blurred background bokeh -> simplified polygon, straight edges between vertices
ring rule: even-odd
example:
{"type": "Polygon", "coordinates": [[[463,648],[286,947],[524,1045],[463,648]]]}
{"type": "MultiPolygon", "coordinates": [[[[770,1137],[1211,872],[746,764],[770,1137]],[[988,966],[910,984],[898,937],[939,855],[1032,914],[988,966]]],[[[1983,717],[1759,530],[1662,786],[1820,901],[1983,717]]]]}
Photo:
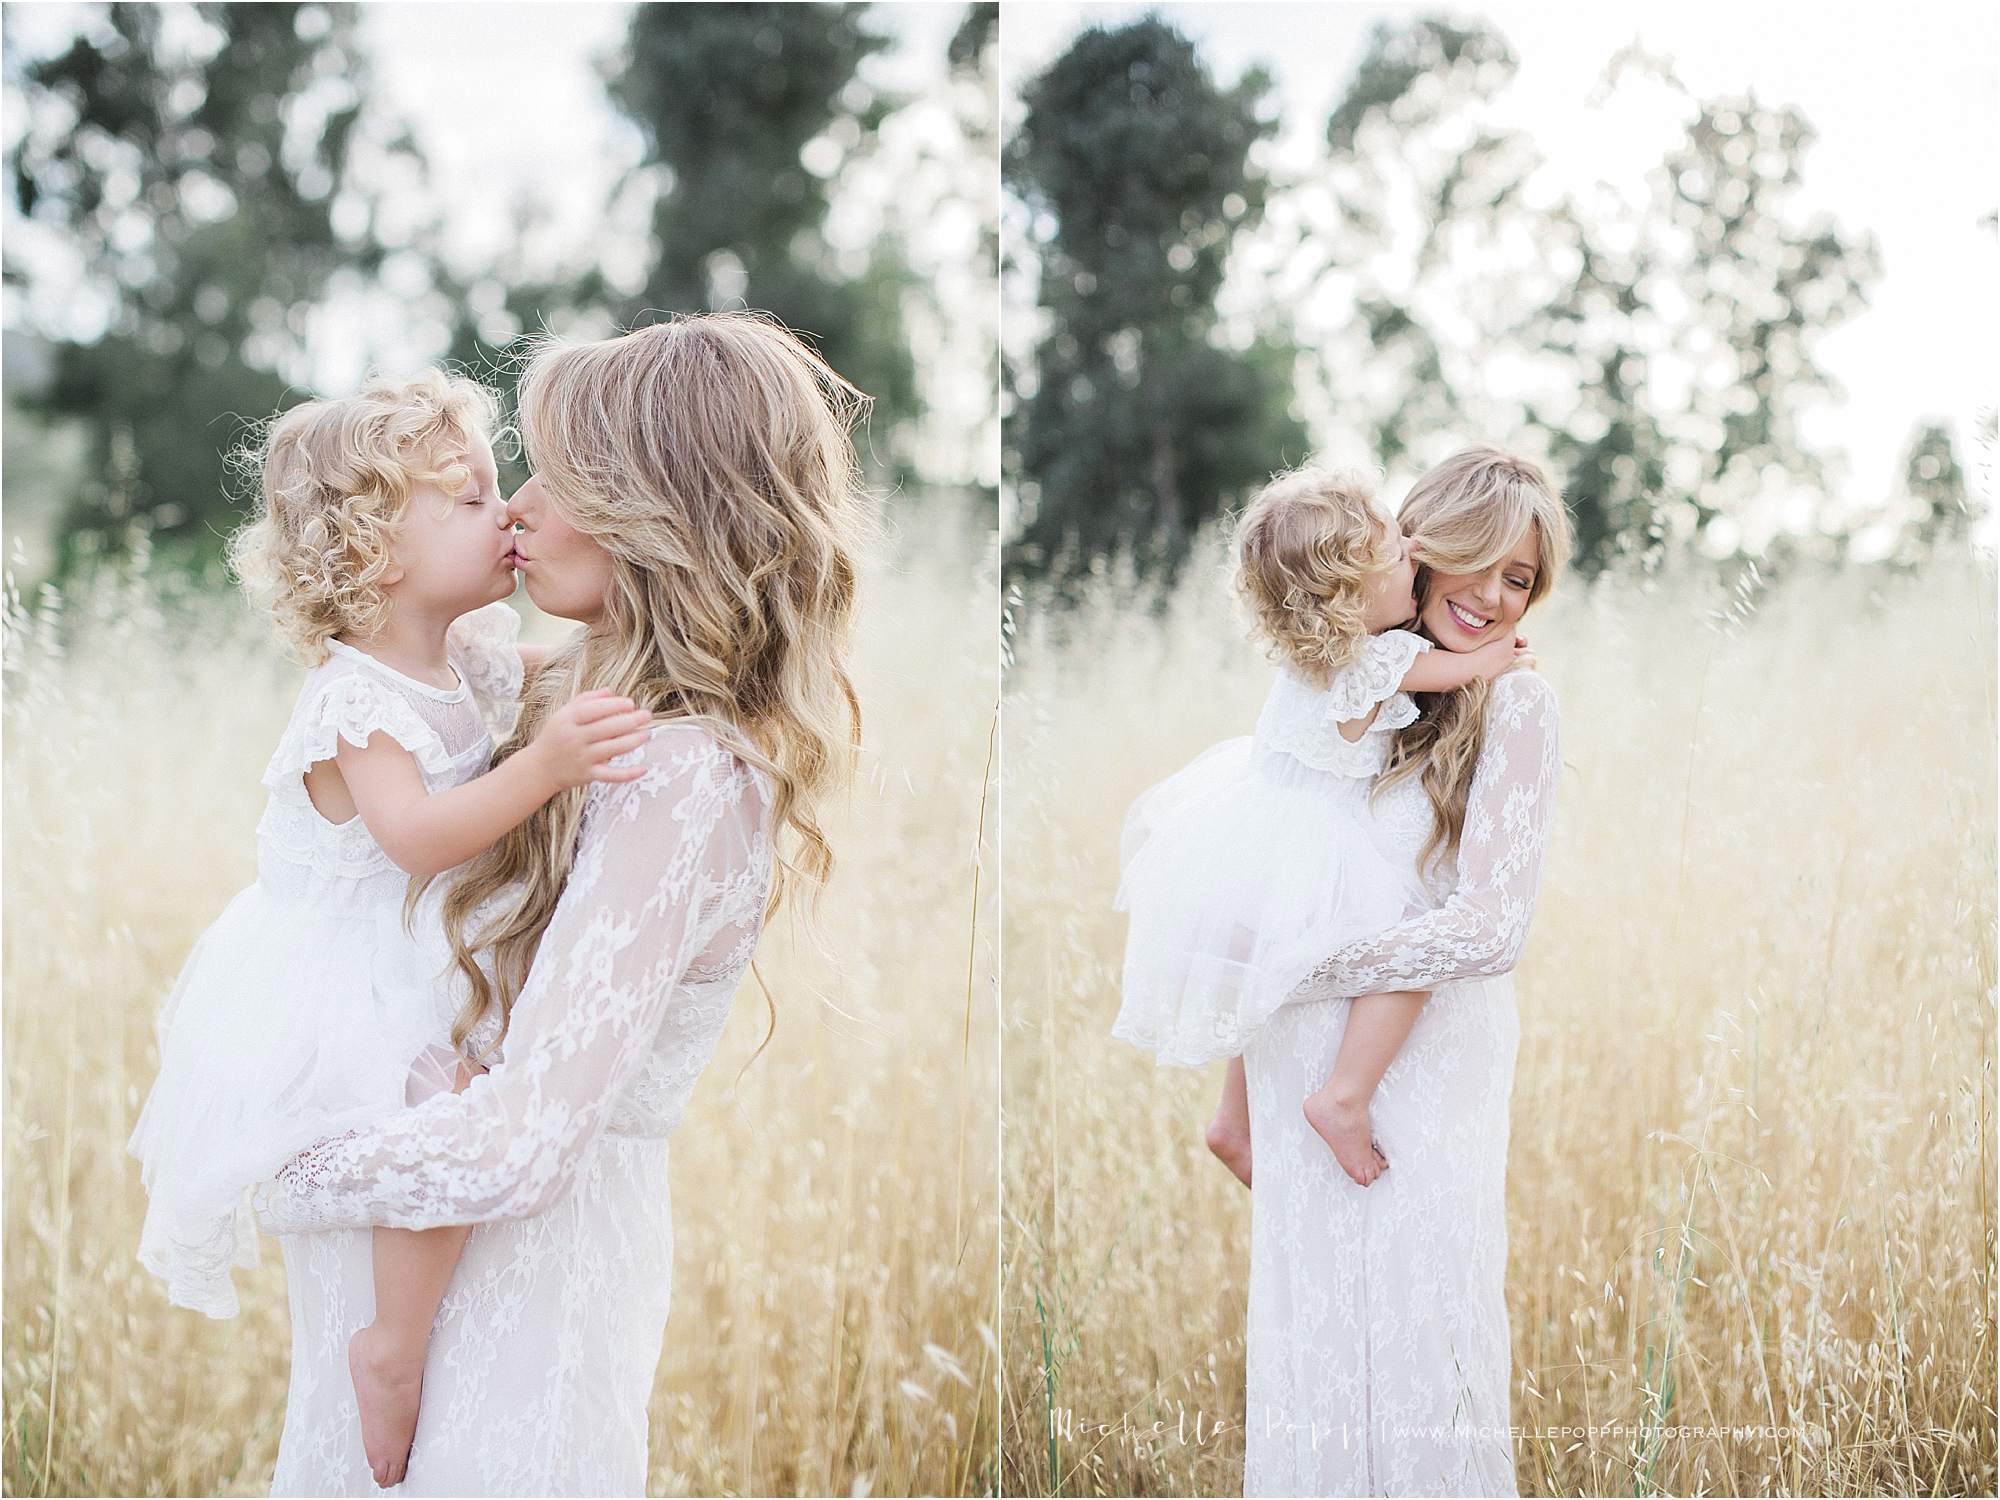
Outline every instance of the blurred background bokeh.
{"type": "Polygon", "coordinates": [[[4,277],[7,533],[27,578],[68,573],[82,557],[127,547],[138,522],[158,558],[212,559],[237,515],[224,458],[247,424],[305,396],[350,391],[370,369],[401,373],[441,359],[510,390],[523,337],[541,331],[596,337],[674,312],[744,305],[766,309],[813,338],[834,365],[877,400],[866,443],[879,481],[906,500],[990,494],[997,480],[991,390],[995,343],[993,172],[996,143],[996,13],[992,5],[120,5],[25,4],[6,8],[4,277]]]}
{"type": "Polygon", "coordinates": [[[1012,577],[1070,579],[1125,554],[1144,572],[1176,570],[1201,527],[1271,473],[1315,451],[1385,470],[1391,500],[1420,469],[1467,440],[1493,440],[1545,459],[1560,477],[1578,524],[1580,570],[1680,553],[1722,561],[1912,564],[1933,550],[1991,536],[1990,471],[1995,389],[1994,21],[1982,8],[1930,3],[1887,30],[1851,7],[1689,5],[1591,13],[1489,4],[1437,13],[1381,6],[1095,4],[1021,7],[1004,25],[1005,528],[1012,577]]]}

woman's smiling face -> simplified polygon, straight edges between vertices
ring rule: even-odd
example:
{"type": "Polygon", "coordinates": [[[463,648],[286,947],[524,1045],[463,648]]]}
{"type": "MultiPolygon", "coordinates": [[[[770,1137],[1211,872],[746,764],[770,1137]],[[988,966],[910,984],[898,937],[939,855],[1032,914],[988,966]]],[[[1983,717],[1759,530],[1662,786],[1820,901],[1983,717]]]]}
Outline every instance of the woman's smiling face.
{"type": "Polygon", "coordinates": [[[1455,652],[1470,651],[1495,640],[1509,637],[1525,612],[1542,563],[1538,530],[1532,524],[1513,549],[1492,567],[1474,574],[1450,574],[1428,569],[1423,582],[1419,624],[1440,647],[1455,652]]]}

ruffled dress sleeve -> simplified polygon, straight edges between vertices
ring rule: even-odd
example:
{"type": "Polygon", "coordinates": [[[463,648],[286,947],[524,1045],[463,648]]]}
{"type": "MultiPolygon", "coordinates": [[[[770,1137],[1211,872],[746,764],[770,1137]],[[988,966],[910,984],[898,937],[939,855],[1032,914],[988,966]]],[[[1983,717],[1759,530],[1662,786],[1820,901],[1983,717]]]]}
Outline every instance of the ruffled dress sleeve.
{"type": "Polygon", "coordinates": [[[483,717],[496,734],[503,732],[518,705],[523,683],[523,666],[518,647],[522,618],[506,601],[499,601],[463,615],[453,622],[447,633],[447,650],[470,687],[483,717]]]}
{"type": "Polygon", "coordinates": [[[1522,952],[1533,916],[1552,829],[1556,790],[1561,770],[1558,709],[1553,689],[1538,673],[1517,669],[1494,681],[1482,749],[1470,791],[1458,856],[1458,885],[1440,906],[1342,946],[1316,968],[1290,999],[1305,1000],[1431,988],[1457,980],[1496,975],[1511,970],[1522,952]]]}
{"type": "MultiPolygon", "coordinates": [[[[1432,643],[1413,632],[1396,629],[1369,636],[1358,659],[1332,674],[1323,699],[1332,722],[1347,722],[1361,717],[1377,704],[1385,703],[1400,692],[1403,679],[1420,653],[1432,649],[1432,643]]],[[[1415,711],[1413,703],[1408,707],[1412,719],[1415,711]]]]}
{"type": "Polygon", "coordinates": [[[327,673],[308,683],[267,767],[263,783],[274,790],[290,788],[313,764],[333,758],[341,740],[361,748],[376,733],[385,734],[411,754],[427,777],[448,773],[452,761],[439,734],[425,720],[408,698],[377,674],[364,668],[327,673]]]}
{"type": "Polygon", "coordinates": [[[686,982],[725,975],[745,961],[761,925],[770,869],[767,795],[751,772],[703,728],[668,724],[637,752],[649,769],[637,782],[594,787],[574,866],[513,1012],[505,1061],[457,1095],[440,1095],[370,1128],[319,1142],[294,1158],[256,1196],[264,1230],[277,1234],[382,1224],[412,1229],[532,1216],[549,1208],[573,1181],[614,1107],[645,1066],[686,982]]]}

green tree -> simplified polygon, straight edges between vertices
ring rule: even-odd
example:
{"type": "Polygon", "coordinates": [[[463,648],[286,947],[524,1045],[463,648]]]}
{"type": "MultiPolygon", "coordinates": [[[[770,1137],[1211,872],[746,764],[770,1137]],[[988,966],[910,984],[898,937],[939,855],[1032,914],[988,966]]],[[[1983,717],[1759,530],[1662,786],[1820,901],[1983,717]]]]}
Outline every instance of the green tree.
{"type": "Polygon", "coordinates": [[[1503,122],[1495,102],[1515,77],[1518,64],[1504,36],[1480,23],[1423,17],[1378,25],[1325,125],[1327,156],[1285,192],[1286,254],[1304,266],[1308,293],[1291,298],[1321,356],[1309,366],[1320,405],[1382,465],[1420,464],[1476,434],[1504,431],[1519,419],[1519,405],[1493,377],[1495,354],[1514,340],[1521,320],[1550,291],[1540,243],[1547,238],[1543,215],[1525,206],[1523,189],[1539,158],[1527,136],[1503,122]]]}
{"type": "Polygon", "coordinates": [[[1966,480],[1948,426],[1926,421],[1915,429],[1904,457],[1902,489],[1910,511],[1898,555],[1904,562],[1915,563],[1937,552],[1966,545],[1971,530],[1971,513],[1966,480]]]}
{"type": "Polygon", "coordinates": [[[1529,406],[1528,422],[1543,429],[1577,522],[1577,565],[1591,572],[1624,555],[1655,556],[1672,546],[1737,537],[1776,490],[1827,491],[1828,463],[1804,439],[1799,417],[1811,400],[1836,388],[1815,354],[1820,338],[1861,308],[1879,267],[1873,243],[1796,201],[1813,129],[1795,108],[1767,106],[1748,94],[1697,100],[1662,61],[1628,48],[1608,68],[1600,107],[1615,109],[1628,88],[1673,119],[1671,145],[1638,194],[1622,202],[1563,210],[1572,275],[1527,329],[1556,396],[1529,406]]]}
{"type": "Polygon", "coordinates": [[[1172,572],[1186,556],[1193,529],[1254,483],[1305,453],[1304,430],[1291,411],[1293,349],[1266,335],[1228,346],[1218,330],[1215,302],[1234,237],[1262,212],[1268,181],[1252,150],[1276,130],[1261,108],[1271,80],[1254,69],[1232,88],[1219,86],[1187,37],[1155,17],[1122,27],[1090,27],[1022,93],[1025,115],[1003,155],[1004,178],[1028,212],[1047,327],[1028,370],[1011,372],[1018,401],[1008,419],[1011,468],[1023,506],[1010,567],[1064,576],[1128,545],[1142,564],[1172,572]]]}
{"type": "MultiPolygon", "coordinates": [[[[169,550],[211,557],[235,519],[225,458],[246,424],[281,405],[300,372],[311,312],[339,267],[373,268],[383,253],[371,235],[372,201],[349,177],[350,149],[367,105],[368,71],[351,7],[297,4],[162,6],[112,4],[57,56],[23,60],[8,35],[6,75],[26,105],[26,124],[7,155],[15,205],[34,234],[64,247],[104,305],[100,326],[78,329],[76,308],[28,309],[55,341],[53,377],[35,399],[51,415],[84,418],[91,434],[90,479],[67,505],[59,563],[65,568],[143,519],[169,550]]],[[[24,293],[32,275],[9,245],[8,283],[24,293]]]]}
{"type": "Polygon", "coordinates": [[[628,326],[668,312],[744,304],[771,312],[814,340],[831,364],[876,400],[878,426],[894,427],[916,407],[915,368],[903,334],[902,302],[909,280],[897,242],[885,236],[862,266],[843,267],[824,233],[832,188],[841,173],[862,157],[893,103],[859,77],[862,63],[888,43],[865,26],[867,6],[758,3],[636,6],[624,48],[607,76],[611,99],[641,130],[646,172],[665,168],[653,215],[655,262],[642,293],[619,311],[628,326]]]}

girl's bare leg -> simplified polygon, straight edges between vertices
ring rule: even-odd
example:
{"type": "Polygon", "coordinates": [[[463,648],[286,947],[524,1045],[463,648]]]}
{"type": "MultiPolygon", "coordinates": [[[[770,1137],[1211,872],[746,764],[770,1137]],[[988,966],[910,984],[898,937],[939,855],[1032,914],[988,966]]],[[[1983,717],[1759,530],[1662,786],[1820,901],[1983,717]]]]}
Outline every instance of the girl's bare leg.
{"type": "MultiPolygon", "coordinates": [[[[378,1487],[400,1484],[406,1474],[419,1410],[423,1374],[430,1335],[446,1290],[473,1226],[467,1225],[416,1231],[377,1226],[372,1232],[375,1320],[352,1336],[349,1348],[350,1371],[356,1392],[365,1453],[378,1487]]],[[[453,1092],[463,1092],[474,1076],[487,1070],[460,1062],[453,1092]]]]}
{"type": "Polygon", "coordinates": [[[1252,1165],[1249,1115],[1244,1065],[1240,1055],[1230,1059],[1225,1076],[1224,1088],[1216,1113],[1207,1128],[1205,1138],[1208,1147],[1247,1188],[1251,1185],[1252,1165]]]}
{"type": "Polygon", "coordinates": [[[417,1420],[425,1360],[432,1325],[472,1226],[451,1226],[423,1231],[378,1227],[372,1231],[376,1321],[358,1331],[350,1342],[349,1363],[358,1401],[364,1448],[377,1485],[387,1488],[405,1477],[417,1420]]]}
{"type": "Polygon", "coordinates": [[[1344,1171],[1359,1185],[1369,1186],[1389,1165],[1373,1142],[1368,1109],[1380,1080],[1411,1031],[1429,992],[1390,992],[1355,998],[1333,1070],[1325,1084],[1305,1101],[1304,1114],[1313,1128],[1327,1143],[1344,1171]]]}

